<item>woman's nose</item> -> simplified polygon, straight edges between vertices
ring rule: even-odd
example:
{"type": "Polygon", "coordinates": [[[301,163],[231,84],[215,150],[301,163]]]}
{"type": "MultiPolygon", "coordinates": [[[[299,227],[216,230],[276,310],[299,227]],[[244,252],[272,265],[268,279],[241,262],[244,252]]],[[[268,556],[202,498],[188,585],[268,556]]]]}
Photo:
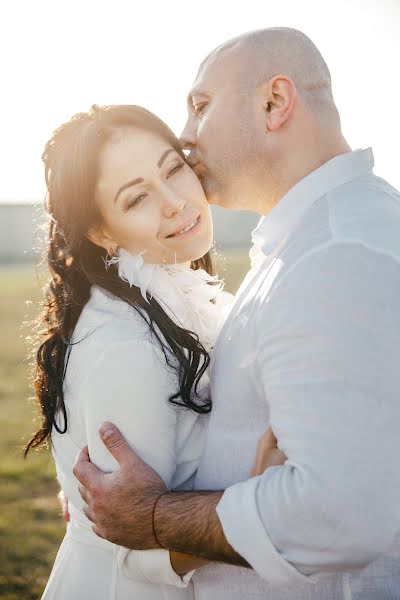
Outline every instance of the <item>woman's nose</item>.
{"type": "Polygon", "coordinates": [[[178,193],[173,189],[169,188],[164,191],[163,206],[163,213],[165,217],[169,218],[182,211],[185,206],[186,202],[184,198],[178,193]]]}

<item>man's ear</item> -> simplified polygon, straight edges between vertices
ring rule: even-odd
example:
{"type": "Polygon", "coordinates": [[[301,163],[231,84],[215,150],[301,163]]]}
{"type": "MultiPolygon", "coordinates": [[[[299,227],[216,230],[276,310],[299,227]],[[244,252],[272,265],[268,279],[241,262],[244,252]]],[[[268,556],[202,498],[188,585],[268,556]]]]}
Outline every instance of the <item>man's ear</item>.
{"type": "Polygon", "coordinates": [[[103,225],[96,225],[91,228],[86,234],[86,236],[92,243],[109,251],[113,248],[117,246],[113,239],[109,236],[102,226],[103,225]]]}
{"type": "Polygon", "coordinates": [[[263,101],[263,105],[266,116],[266,129],[273,132],[277,130],[287,121],[291,114],[294,106],[297,95],[296,87],[293,81],[288,77],[284,75],[276,75],[262,86],[261,90],[263,101]]]}

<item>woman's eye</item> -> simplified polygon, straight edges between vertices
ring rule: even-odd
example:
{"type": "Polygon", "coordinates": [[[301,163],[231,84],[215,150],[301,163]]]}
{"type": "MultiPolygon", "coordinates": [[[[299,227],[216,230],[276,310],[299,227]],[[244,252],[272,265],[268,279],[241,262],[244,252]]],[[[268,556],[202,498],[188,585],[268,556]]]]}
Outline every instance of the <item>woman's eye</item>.
{"type": "Polygon", "coordinates": [[[181,162],[171,169],[168,173],[168,177],[169,177],[175,174],[182,169],[185,163],[183,162],[181,162]]]}
{"type": "Polygon", "coordinates": [[[131,209],[134,205],[135,206],[143,200],[147,195],[148,194],[141,194],[137,196],[128,201],[128,203],[126,209],[127,210],[131,209]]]}

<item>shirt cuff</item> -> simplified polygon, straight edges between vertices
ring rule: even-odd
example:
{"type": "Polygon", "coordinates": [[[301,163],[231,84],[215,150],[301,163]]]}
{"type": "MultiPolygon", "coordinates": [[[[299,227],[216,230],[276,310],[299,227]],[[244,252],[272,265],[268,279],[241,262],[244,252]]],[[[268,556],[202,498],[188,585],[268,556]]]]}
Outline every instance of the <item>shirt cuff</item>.
{"type": "Polygon", "coordinates": [[[257,489],[261,477],[255,477],[248,480],[234,485],[226,489],[216,509],[226,538],[235,551],[239,553],[263,579],[273,586],[281,588],[287,588],[307,584],[311,586],[315,583],[309,578],[301,573],[290,563],[286,561],[274,546],[260,517],[257,505],[257,489]]]}
{"type": "Polygon", "coordinates": [[[181,588],[187,587],[195,571],[193,570],[189,572],[182,577],[173,570],[170,559],[170,554],[168,550],[160,549],[149,550],[143,551],[133,550],[123,547],[119,547],[117,557],[118,567],[123,575],[130,579],[137,581],[148,582],[155,584],[166,584],[181,588]]]}

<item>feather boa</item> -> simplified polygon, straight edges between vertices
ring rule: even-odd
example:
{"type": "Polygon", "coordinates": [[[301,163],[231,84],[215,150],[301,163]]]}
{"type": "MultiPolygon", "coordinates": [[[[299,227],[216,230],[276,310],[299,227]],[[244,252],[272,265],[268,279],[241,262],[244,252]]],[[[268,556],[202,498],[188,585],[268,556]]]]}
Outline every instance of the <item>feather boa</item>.
{"type": "Polygon", "coordinates": [[[106,261],[106,268],[111,265],[117,264],[119,277],[131,286],[135,286],[139,288],[144,299],[148,302],[148,295],[155,298],[171,318],[180,326],[197,334],[204,347],[209,351],[213,348],[216,338],[225,319],[233,298],[230,294],[223,291],[223,283],[202,269],[194,270],[181,264],[169,265],[150,264],[144,261],[143,254],[133,255],[123,249],[119,249],[118,255],[106,261]]]}

